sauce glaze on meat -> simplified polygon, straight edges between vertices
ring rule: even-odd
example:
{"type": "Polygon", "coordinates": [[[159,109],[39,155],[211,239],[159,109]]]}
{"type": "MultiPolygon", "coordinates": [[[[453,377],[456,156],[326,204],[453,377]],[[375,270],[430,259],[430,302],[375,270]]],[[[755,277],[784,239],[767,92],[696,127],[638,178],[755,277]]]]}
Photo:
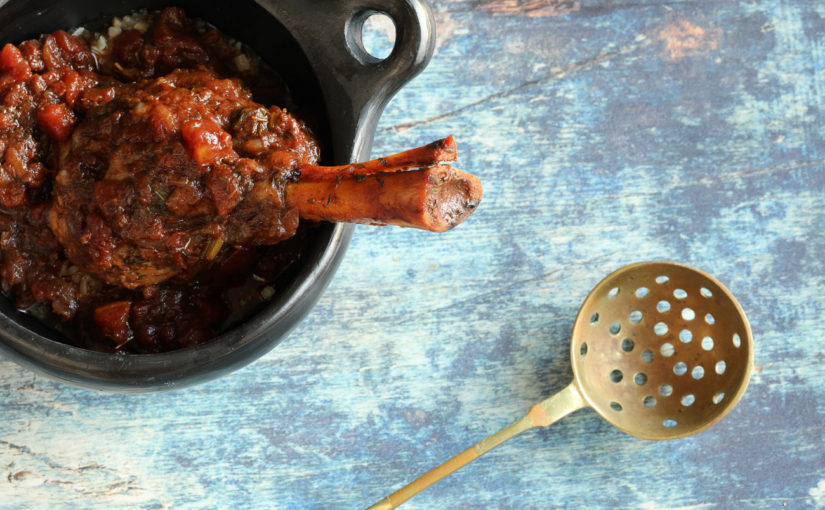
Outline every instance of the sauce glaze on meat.
{"type": "Polygon", "coordinates": [[[46,307],[73,343],[94,350],[141,353],[160,352],[198,344],[212,338],[231,316],[248,307],[249,296],[267,298],[299,257],[311,234],[312,225],[298,227],[298,214],[283,207],[278,180],[290,179],[287,171],[273,176],[261,169],[317,163],[319,148],[308,127],[279,107],[262,108],[257,104],[290,104],[285,87],[274,75],[264,72],[253,75],[238,67],[240,51],[215,30],[200,30],[177,8],[166,8],[143,31],[125,30],[111,40],[106,54],[94,55],[86,39],[61,31],[17,45],[6,44],[0,52],[0,280],[3,290],[22,309],[46,307]],[[181,274],[162,284],[145,286],[117,273],[116,258],[150,262],[147,267],[185,267],[181,274]],[[49,225],[78,240],[68,246],[74,260],[89,258],[100,271],[92,275],[71,264],[49,225]],[[179,219],[180,230],[170,229],[151,220],[161,210],[179,219]],[[258,245],[282,241],[276,246],[236,247],[254,237],[258,245]],[[65,202],[53,208],[53,190],[60,188],[65,202]],[[105,174],[106,179],[92,186],[82,186],[86,180],[105,174]],[[198,273],[203,267],[191,261],[208,259],[211,270],[198,273]],[[145,144],[160,144],[161,151],[140,150],[145,144]],[[129,251],[120,248],[117,239],[129,239],[129,251]],[[76,215],[55,213],[55,209],[83,212],[76,215]],[[153,256],[172,257],[159,262],[153,256]]]}

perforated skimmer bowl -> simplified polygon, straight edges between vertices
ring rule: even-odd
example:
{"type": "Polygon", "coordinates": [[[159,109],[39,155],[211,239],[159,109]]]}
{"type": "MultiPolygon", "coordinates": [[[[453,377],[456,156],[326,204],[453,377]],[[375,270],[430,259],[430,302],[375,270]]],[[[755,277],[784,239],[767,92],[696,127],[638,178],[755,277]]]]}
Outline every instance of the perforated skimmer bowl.
{"type": "Polygon", "coordinates": [[[609,275],[590,292],[578,314],[571,334],[571,356],[574,380],[566,389],[532,407],[525,417],[445,462],[371,507],[375,509],[394,508],[424,489],[505,441],[530,428],[549,425],[572,411],[589,406],[614,426],[636,437],[657,440],[674,439],[698,433],[716,423],[733,408],[745,392],[753,366],[752,334],[744,312],[733,296],[720,282],[700,270],[672,262],[646,262],[626,266],[609,275]]]}

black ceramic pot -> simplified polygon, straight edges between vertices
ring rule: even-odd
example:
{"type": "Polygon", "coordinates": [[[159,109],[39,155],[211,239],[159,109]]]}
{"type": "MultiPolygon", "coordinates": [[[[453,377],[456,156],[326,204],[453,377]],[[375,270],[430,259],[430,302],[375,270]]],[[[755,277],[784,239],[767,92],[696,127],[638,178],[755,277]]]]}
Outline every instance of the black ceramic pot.
{"type": "MultiPolygon", "coordinates": [[[[341,164],[368,159],[377,121],[386,103],[397,90],[425,67],[433,53],[434,37],[432,14],[423,0],[237,0],[228,1],[178,0],[173,2],[153,0],[0,0],[0,43],[17,42],[62,28],[84,25],[143,8],[155,10],[172,4],[184,8],[190,16],[203,18],[228,35],[247,44],[285,79],[298,104],[309,108],[318,119],[327,119],[319,128],[326,164],[341,164]],[[391,55],[382,61],[368,55],[360,38],[364,21],[374,12],[389,15],[396,25],[396,42],[391,55]]],[[[141,392],[177,388],[218,377],[251,362],[272,349],[310,311],[332,277],[346,249],[352,230],[351,226],[327,224],[319,230],[288,288],[257,314],[235,328],[202,345],[167,353],[146,355],[111,355],[80,349],[58,341],[58,335],[28,315],[17,311],[10,301],[0,294],[0,353],[26,367],[56,379],[87,388],[131,392],[141,392]]]]}

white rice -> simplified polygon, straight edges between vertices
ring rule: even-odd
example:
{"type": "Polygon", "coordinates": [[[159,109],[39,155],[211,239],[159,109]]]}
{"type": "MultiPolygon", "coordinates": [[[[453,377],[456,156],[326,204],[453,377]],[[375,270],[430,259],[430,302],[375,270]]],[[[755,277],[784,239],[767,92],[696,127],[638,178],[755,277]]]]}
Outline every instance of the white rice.
{"type": "MultiPolygon", "coordinates": [[[[133,29],[143,34],[148,30],[155,18],[155,14],[145,9],[141,9],[125,16],[113,18],[110,25],[102,32],[93,32],[84,27],[80,27],[72,31],[73,35],[86,39],[90,46],[91,51],[98,57],[107,55],[110,50],[109,42],[124,31],[133,29]]],[[[228,43],[240,53],[232,60],[239,73],[246,74],[256,74],[260,63],[259,58],[250,52],[240,41],[224,36],[228,43]]],[[[194,18],[193,21],[197,30],[201,33],[217,28],[200,18],[194,18]]]]}

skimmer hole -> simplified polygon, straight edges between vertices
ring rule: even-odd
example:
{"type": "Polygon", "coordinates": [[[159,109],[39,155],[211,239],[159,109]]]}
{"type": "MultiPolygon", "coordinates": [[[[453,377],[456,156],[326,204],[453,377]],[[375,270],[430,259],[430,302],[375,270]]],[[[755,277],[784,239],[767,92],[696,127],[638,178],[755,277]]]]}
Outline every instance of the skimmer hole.
{"type": "Polygon", "coordinates": [[[715,319],[713,315],[709,313],[708,312],[705,316],[705,322],[710,325],[716,324],[715,323],[715,319]]]}
{"type": "Polygon", "coordinates": [[[608,292],[607,296],[612,299],[616,297],[619,293],[620,289],[618,287],[614,287],[608,292]]]}
{"type": "Polygon", "coordinates": [[[712,292],[708,289],[705,287],[701,287],[700,290],[700,294],[702,297],[709,298],[713,296],[712,292]]]}
{"type": "Polygon", "coordinates": [[[655,397],[651,396],[646,396],[643,400],[644,407],[651,408],[655,406],[657,402],[655,397]]]}
{"type": "Polygon", "coordinates": [[[693,336],[691,331],[686,329],[680,331],[679,336],[680,341],[684,343],[688,343],[692,341],[693,336]]]}
{"type": "Polygon", "coordinates": [[[691,321],[695,319],[695,312],[690,308],[684,308],[681,313],[682,318],[687,321],[691,321]]]}
{"type": "Polygon", "coordinates": [[[652,362],[654,359],[654,354],[652,350],[646,349],[648,350],[643,351],[641,355],[641,358],[643,362],[648,363],[652,362]]]}
{"type": "Polygon", "coordinates": [[[634,324],[638,324],[642,319],[642,312],[637,310],[635,310],[630,313],[629,318],[630,322],[634,324]]]}
{"type": "Polygon", "coordinates": [[[734,346],[734,347],[739,348],[741,345],[741,340],[740,336],[736,333],[734,333],[732,338],[732,342],[734,346]]]}
{"type": "Polygon", "coordinates": [[[701,345],[704,350],[709,351],[713,349],[714,343],[712,337],[708,336],[705,336],[702,340],[701,345]]]}
{"type": "Polygon", "coordinates": [[[701,366],[696,366],[691,370],[691,375],[694,379],[699,380],[703,378],[704,376],[704,368],[701,366]]]}
{"type": "Polygon", "coordinates": [[[688,407],[692,405],[695,401],[695,396],[692,394],[686,394],[681,400],[681,404],[686,407],[688,407]]]}
{"type": "Polygon", "coordinates": [[[637,373],[634,378],[634,382],[638,385],[641,386],[647,383],[647,376],[643,373],[637,373]]]}
{"type": "Polygon", "coordinates": [[[667,419],[663,421],[663,426],[666,428],[672,428],[676,426],[677,424],[677,422],[675,420],[671,419],[667,419]]]}
{"type": "Polygon", "coordinates": [[[715,368],[715,372],[719,375],[721,375],[725,373],[726,369],[726,364],[724,360],[723,360],[716,362],[715,368]]]}
{"type": "Polygon", "coordinates": [[[622,411],[622,405],[617,402],[614,401],[610,403],[611,410],[612,409],[618,412],[622,411]]]}
{"type": "Polygon", "coordinates": [[[389,57],[395,45],[396,39],[396,27],[391,17],[382,13],[376,13],[369,16],[364,22],[362,29],[362,41],[366,52],[373,57],[378,59],[383,60],[389,57]]]}
{"type": "Polygon", "coordinates": [[[724,392],[718,392],[712,396],[712,401],[714,404],[718,404],[723,400],[725,395],[724,392]]]}
{"type": "Polygon", "coordinates": [[[674,355],[675,351],[675,350],[674,346],[670,343],[665,343],[661,346],[660,351],[660,353],[665,357],[670,357],[674,355]]]}
{"type": "Polygon", "coordinates": [[[580,348],[580,354],[581,356],[585,356],[587,354],[588,350],[588,348],[587,343],[582,343],[581,347],[580,348]]]}
{"type": "Polygon", "coordinates": [[[636,288],[635,294],[637,298],[642,298],[646,297],[649,293],[649,289],[646,287],[641,287],[637,289],[636,288]]]}
{"type": "Polygon", "coordinates": [[[687,365],[683,362],[677,362],[674,366],[673,370],[675,374],[680,376],[683,375],[687,372],[687,365]]]}
{"type": "Polygon", "coordinates": [[[657,302],[656,308],[658,312],[663,313],[667,312],[670,310],[671,306],[669,302],[664,300],[657,302]]]}
{"type": "Polygon", "coordinates": [[[635,345],[633,341],[629,338],[626,338],[622,341],[621,346],[622,350],[626,352],[631,352],[633,349],[635,345]]]}
{"type": "Polygon", "coordinates": [[[669,281],[669,277],[668,277],[664,275],[660,275],[655,278],[656,283],[661,285],[666,283],[669,281]]]}
{"type": "Polygon", "coordinates": [[[610,378],[612,382],[617,383],[623,380],[623,375],[621,371],[617,369],[614,369],[610,374],[610,378]]]}
{"type": "Polygon", "coordinates": [[[609,332],[614,335],[618,334],[619,333],[621,329],[621,324],[617,321],[612,322],[609,327],[609,332]]]}
{"type": "Polygon", "coordinates": [[[596,324],[598,322],[599,318],[599,314],[597,313],[593,313],[590,318],[590,324],[591,326],[596,324]]]}
{"type": "Polygon", "coordinates": [[[665,335],[668,331],[668,327],[666,323],[660,322],[654,326],[654,331],[656,335],[661,336],[665,335]]]}
{"type": "Polygon", "coordinates": [[[681,300],[686,298],[687,297],[687,293],[685,290],[681,289],[675,289],[673,293],[674,297],[681,300]]]}
{"type": "Polygon", "coordinates": [[[673,390],[672,386],[668,384],[662,384],[659,389],[659,394],[665,397],[671,396],[670,395],[672,394],[673,390]]]}

